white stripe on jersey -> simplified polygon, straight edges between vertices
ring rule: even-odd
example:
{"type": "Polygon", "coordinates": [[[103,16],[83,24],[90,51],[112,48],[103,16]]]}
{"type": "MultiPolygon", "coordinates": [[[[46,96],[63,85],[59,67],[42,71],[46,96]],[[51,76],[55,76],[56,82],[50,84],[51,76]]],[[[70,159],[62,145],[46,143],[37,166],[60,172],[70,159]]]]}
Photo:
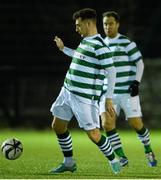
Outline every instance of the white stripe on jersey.
{"type": "Polygon", "coordinates": [[[116,69],[117,73],[124,72],[126,72],[131,71],[136,72],[136,66],[132,66],[126,65],[127,66],[116,67],[116,69]]]}
{"type": "Polygon", "coordinates": [[[85,55],[83,55],[79,52],[75,51],[74,55],[72,56],[75,58],[81,59],[88,62],[95,64],[100,65],[100,61],[99,63],[98,59],[85,55]]]}

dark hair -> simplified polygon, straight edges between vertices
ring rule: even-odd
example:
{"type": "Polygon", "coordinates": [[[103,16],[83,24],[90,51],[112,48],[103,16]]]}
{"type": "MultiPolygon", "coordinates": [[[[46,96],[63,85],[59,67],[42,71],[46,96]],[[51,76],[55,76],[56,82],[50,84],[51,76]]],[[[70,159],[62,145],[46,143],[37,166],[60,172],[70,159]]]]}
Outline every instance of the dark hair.
{"type": "Polygon", "coordinates": [[[114,17],[116,21],[116,22],[120,22],[120,17],[117,12],[113,11],[108,11],[102,14],[103,19],[105,17],[114,17]]]}
{"type": "Polygon", "coordinates": [[[73,20],[75,20],[79,18],[81,18],[83,20],[87,19],[91,19],[95,21],[96,21],[97,17],[96,11],[93,9],[89,8],[86,8],[82,9],[78,11],[76,11],[73,15],[73,20]]]}

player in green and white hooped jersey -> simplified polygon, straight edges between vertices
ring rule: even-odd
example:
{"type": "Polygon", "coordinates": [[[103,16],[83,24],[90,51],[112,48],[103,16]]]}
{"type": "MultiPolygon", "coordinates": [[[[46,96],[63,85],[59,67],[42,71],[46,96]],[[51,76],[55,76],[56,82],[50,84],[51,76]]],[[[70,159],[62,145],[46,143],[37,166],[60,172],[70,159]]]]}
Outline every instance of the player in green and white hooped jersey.
{"type": "MultiPolygon", "coordinates": [[[[94,142],[109,161],[111,168],[114,173],[119,173],[121,169],[120,163],[116,157],[110,144],[108,138],[101,134],[99,128],[100,128],[99,117],[99,109],[98,102],[103,91],[104,75],[109,79],[109,85],[105,94],[106,98],[105,102],[106,108],[113,117],[114,115],[114,110],[112,101],[112,97],[116,78],[116,73],[111,56],[110,50],[108,49],[100,35],[98,34],[96,24],[96,12],[92,9],[86,8],[81,10],[74,13],[73,17],[75,21],[76,30],[83,38],[73,55],[72,61],[69,68],[65,78],[64,85],[59,95],[56,100],[51,107],[51,111],[54,116],[52,126],[57,136],[59,144],[64,156],[64,160],[62,164],[56,168],[53,169],[49,172],[54,173],[61,173],[67,171],[73,172],[77,169],[73,156],[72,139],[70,134],[68,130],[68,124],[72,117],[75,116],[78,122],[79,126],[85,130],[89,138],[94,142]]],[[[59,49],[63,49],[61,39],[56,36],[54,40],[59,49]]]]}
{"type": "Polygon", "coordinates": [[[116,69],[117,74],[116,77],[116,82],[114,91],[114,95],[113,99],[116,112],[115,118],[111,117],[105,111],[104,104],[103,100],[100,104],[100,108],[102,120],[102,125],[110,141],[113,148],[117,155],[121,158],[120,161],[123,166],[128,164],[128,161],[123,151],[122,146],[119,135],[116,130],[116,116],[118,116],[121,108],[125,112],[126,118],[131,126],[137,133],[140,140],[144,146],[146,156],[148,160],[149,166],[156,166],[157,164],[154,154],[150,145],[150,138],[148,129],[144,127],[144,125],[141,116],[142,116],[139,97],[138,95],[139,91],[139,86],[142,77],[144,66],[142,59],[142,56],[135,43],[127,37],[123,35],[118,32],[119,26],[119,16],[115,11],[111,11],[103,13],[103,25],[104,31],[106,35],[105,42],[109,47],[113,55],[113,59],[116,69]]]}

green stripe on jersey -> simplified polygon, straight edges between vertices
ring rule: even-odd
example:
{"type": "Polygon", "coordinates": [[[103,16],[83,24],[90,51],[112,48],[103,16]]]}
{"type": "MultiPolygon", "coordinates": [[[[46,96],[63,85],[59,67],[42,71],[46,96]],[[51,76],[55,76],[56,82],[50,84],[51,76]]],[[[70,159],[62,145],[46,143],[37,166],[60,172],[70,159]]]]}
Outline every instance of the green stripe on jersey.
{"type": "Polygon", "coordinates": [[[127,71],[129,72],[117,72],[116,76],[117,78],[120,77],[127,76],[131,76],[136,75],[136,72],[132,71],[127,71]]]}
{"type": "Polygon", "coordinates": [[[101,42],[103,46],[108,47],[105,43],[104,40],[99,37],[95,37],[94,39],[101,42]]]}
{"type": "Polygon", "coordinates": [[[82,39],[81,44],[87,45],[92,47],[96,50],[102,48],[102,46],[98,44],[95,44],[95,43],[84,40],[83,41],[82,39]]]}
{"type": "Polygon", "coordinates": [[[138,52],[138,50],[136,46],[135,48],[134,48],[128,52],[129,57],[130,56],[137,52],[138,52]]]}
{"type": "Polygon", "coordinates": [[[95,53],[88,51],[85,50],[79,47],[75,50],[78,52],[83,54],[84,55],[85,55],[95,58],[96,54],[95,56],[95,53]]]}
{"type": "Polygon", "coordinates": [[[91,89],[98,90],[102,91],[102,85],[93,84],[89,84],[80,82],[72,81],[74,80],[67,79],[67,78],[66,76],[65,81],[66,83],[72,86],[73,86],[85,89],[91,89]]]}
{"type": "Polygon", "coordinates": [[[135,63],[142,59],[142,56],[139,56],[138,58],[133,61],[135,63]]]}
{"type": "Polygon", "coordinates": [[[115,89],[114,92],[116,94],[122,94],[129,93],[129,90],[119,90],[115,89]]]}
{"type": "Polygon", "coordinates": [[[136,66],[134,62],[132,61],[124,61],[118,62],[120,61],[117,62],[116,60],[114,63],[115,67],[124,66],[136,66]]]}
{"type": "Polygon", "coordinates": [[[117,87],[124,86],[132,85],[130,84],[134,81],[128,81],[126,82],[119,82],[115,83],[116,88],[117,87]]]}
{"type": "MultiPolygon", "coordinates": [[[[118,89],[115,89],[114,92],[114,94],[122,94],[129,93],[129,90],[127,89],[123,90],[122,88],[122,90],[118,89]]],[[[104,89],[103,94],[107,92],[105,91],[104,89]]]]}
{"type": "Polygon", "coordinates": [[[105,59],[112,58],[113,54],[112,52],[107,52],[109,53],[105,53],[97,56],[98,59],[100,60],[105,59]]]}
{"type": "Polygon", "coordinates": [[[128,54],[124,51],[115,51],[111,54],[113,54],[113,56],[124,56],[128,54]]]}
{"type": "Polygon", "coordinates": [[[73,56],[72,63],[74,63],[84,66],[92,68],[99,69],[97,70],[101,69],[101,65],[92,63],[86,61],[82,61],[82,59],[74,58],[73,56]]]}
{"type": "Polygon", "coordinates": [[[114,66],[113,62],[112,64],[110,64],[102,65],[102,66],[104,69],[107,68],[114,66]]]}
{"type": "Polygon", "coordinates": [[[130,44],[131,43],[112,43],[108,46],[110,47],[117,46],[123,46],[124,47],[130,44]]]}
{"type": "Polygon", "coordinates": [[[70,68],[68,72],[73,75],[77,75],[77,76],[89,78],[94,79],[98,79],[103,80],[104,79],[104,75],[99,74],[95,74],[84,72],[77,70],[72,69],[70,68]]]}
{"type": "Polygon", "coordinates": [[[93,100],[97,100],[97,102],[100,98],[100,96],[87,94],[73,91],[70,91],[74,94],[82,97],[93,100]]]}

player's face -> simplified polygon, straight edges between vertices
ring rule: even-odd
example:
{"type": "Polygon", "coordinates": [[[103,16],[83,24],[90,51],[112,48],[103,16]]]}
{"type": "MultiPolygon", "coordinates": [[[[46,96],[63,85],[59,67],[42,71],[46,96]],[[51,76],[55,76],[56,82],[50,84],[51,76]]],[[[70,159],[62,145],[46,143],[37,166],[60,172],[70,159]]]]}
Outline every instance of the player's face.
{"type": "Polygon", "coordinates": [[[85,20],[81,20],[81,18],[79,18],[77,19],[76,20],[75,24],[76,28],[76,32],[78,32],[82,37],[86,37],[88,34],[88,22],[85,20]]]}
{"type": "Polygon", "coordinates": [[[115,18],[111,16],[112,17],[104,17],[103,20],[103,25],[104,31],[106,35],[107,36],[111,38],[117,37],[116,36],[118,32],[119,24],[120,23],[116,22],[115,18]]]}

